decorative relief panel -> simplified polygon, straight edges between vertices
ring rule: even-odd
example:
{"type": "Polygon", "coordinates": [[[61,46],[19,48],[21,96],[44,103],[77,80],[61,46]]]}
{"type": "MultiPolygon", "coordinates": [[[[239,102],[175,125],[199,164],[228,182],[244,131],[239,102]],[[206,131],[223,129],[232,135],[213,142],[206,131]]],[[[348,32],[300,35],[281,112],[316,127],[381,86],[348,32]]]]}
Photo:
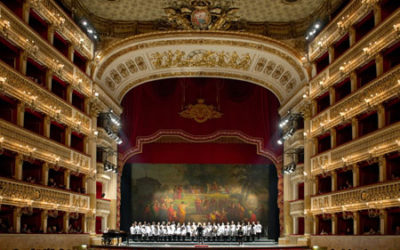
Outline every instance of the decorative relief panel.
{"type": "Polygon", "coordinates": [[[74,194],[56,189],[48,188],[30,184],[23,183],[3,178],[0,177],[0,195],[2,198],[2,204],[9,204],[19,206],[31,206],[31,207],[48,209],[52,207],[62,211],[77,211],[85,213],[89,210],[89,196],[84,195],[74,194]]]}
{"type": "Polygon", "coordinates": [[[325,212],[332,212],[343,211],[344,208],[349,211],[354,210],[366,209],[370,206],[374,206],[374,208],[385,208],[397,203],[400,196],[400,183],[399,181],[393,182],[365,187],[360,187],[345,191],[340,191],[336,193],[328,195],[319,195],[311,198],[311,211],[314,213],[321,213],[323,208],[325,212]]]}
{"type": "Polygon", "coordinates": [[[270,77],[271,73],[273,78],[279,80],[280,84],[284,86],[288,92],[295,88],[296,84],[296,80],[289,71],[285,70],[282,65],[277,65],[274,61],[270,60],[268,60],[264,57],[260,57],[262,58],[259,58],[255,66],[254,70],[257,72],[262,72],[270,77]]]}
{"type": "Polygon", "coordinates": [[[106,82],[107,87],[108,87],[112,90],[114,90],[118,84],[119,85],[123,80],[123,79],[129,77],[131,72],[131,74],[135,74],[139,72],[139,71],[143,71],[147,70],[147,65],[143,57],[142,56],[138,56],[133,59],[134,60],[130,59],[124,63],[121,63],[117,65],[116,69],[112,69],[110,72],[109,76],[107,76],[105,80],[106,82]]]}
{"type": "Polygon", "coordinates": [[[155,69],[160,69],[176,67],[210,67],[212,68],[217,67],[230,68],[248,71],[252,61],[251,57],[248,53],[240,55],[235,51],[231,53],[229,52],[221,51],[205,50],[201,49],[192,51],[186,54],[186,52],[181,50],[171,51],[157,52],[150,55],[151,60],[152,64],[155,69]]]}
{"type": "Polygon", "coordinates": [[[1,147],[38,159],[39,159],[52,164],[58,164],[74,171],[78,171],[82,173],[89,174],[89,171],[91,159],[90,157],[80,153],[54,142],[51,140],[41,136],[32,133],[15,125],[2,120],[0,120],[0,136],[3,137],[1,147]]]}
{"type": "Polygon", "coordinates": [[[3,91],[16,98],[23,101],[32,108],[44,113],[65,124],[72,127],[76,127],[77,124],[81,124],[80,130],[86,134],[90,134],[91,130],[91,122],[90,118],[54,95],[27,78],[16,72],[7,65],[1,62],[0,63],[0,76],[5,79],[1,86],[3,91]]]}
{"type": "Polygon", "coordinates": [[[331,153],[327,153],[325,154],[319,155],[311,159],[311,167],[312,171],[316,169],[325,169],[331,161],[331,153]]]}

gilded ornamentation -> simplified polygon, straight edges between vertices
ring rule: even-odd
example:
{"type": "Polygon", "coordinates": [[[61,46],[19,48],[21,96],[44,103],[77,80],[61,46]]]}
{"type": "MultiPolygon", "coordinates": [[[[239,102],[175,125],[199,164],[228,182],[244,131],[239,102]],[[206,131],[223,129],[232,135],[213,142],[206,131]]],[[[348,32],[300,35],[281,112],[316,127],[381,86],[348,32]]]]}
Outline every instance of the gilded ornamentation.
{"type": "MultiPolygon", "coordinates": [[[[71,205],[73,209],[84,209],[88,208],[89,197],[82,195],[73,194],[66,192],[53,189],[45,187],[33,186],[28,184],[22,183],[16,181],[5,179],[0,178],[0,194],[2,198],[2,204],[12,204],[19,203],[22,205],[30,204],[34,207],[39,207],[46,208],[49,203],[58,206],[58,210],[65,211],[69,211],[71,205]]],[[[21,214],[29,214],[31,209],[27,208],[21,209],[21,214]]]]}
{"type": "Polygon", "coordinates": [[[123,64],[119,64],[117,67],[118,71],[122,76],[122,77],[126,78],[127,76],[128,78],[129,72],[125,65],[123,64]]]}
{"type": "Polygon", "coordinates": [[[375,202],[377,201],[382,202],[380,206],[385,207],[384,201],[388,201],[388,206],[390,206],[390,201],[396,200],[400,198],[400,182],[392,182],[390,183],[380,184],[372,186],[355,188],[351,190],[347,191],[340,191],[336,193],[328,195],[322,195],[316,196],[311,198],[311,209],[318,213],[321,209],[337,211],[342,210],[342,206],[351,206],[349,205],[363,206],[364,208],[368,208],[367,206],[368,202],[375,202]]]}
{"type": "Polygon", "coordinates": [[[192,104],[187,105],[183,111],[179,113],[181,117],[194,120],[198,123],[203,123],[211,119],[221,118],[222,114],[223,113],[218,112],[214,106],[212,105],[208,105],[204,104],[204,100],[202,99],[198,99],[196,104],[192,105],[192,104]]]}
{"type": "Polygon", "coordinates": [[[239,17],[235,15],[239,8],[232,8],[227,5],[222,6],[220,2],[215,2],[212,0],[190,0],[185,3],[166,8],[164,9],[168,20],[174,28],[189,30],[228,30],[231,26],[231,22],[238,21],[239,17]]]}
{"type": "Polygon", "coordinates": [[[251,64],[252,60],[249,54],[247,53],[240,56],[235,51],[230,53],[223,51],[218,52],[210,50],[195,50],[187,54],[183,51],[177,50],[173,52],[169,50],[162,53],[156,52],[151,55],[151,61],[155,69],[160,69],[176,67],[223,67],[244,70],[248,70],[251,64]]]}

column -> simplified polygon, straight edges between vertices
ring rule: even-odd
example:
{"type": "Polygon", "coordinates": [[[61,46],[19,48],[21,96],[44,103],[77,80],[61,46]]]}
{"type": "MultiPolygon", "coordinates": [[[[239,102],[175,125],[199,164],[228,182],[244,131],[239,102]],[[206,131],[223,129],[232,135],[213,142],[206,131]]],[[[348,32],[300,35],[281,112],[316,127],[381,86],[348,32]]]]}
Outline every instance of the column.
{"type": "Polygon", "coordinates": [[[47,226],[48,214],[48,210],[42,210],[41,213],[41,227],[43,231],[43,233],[47,233],[47,226]]]}
{"type": "Polygon", "coordinates": [[[70,83],[67,87],[66,92],[66,101],[71,104],[72,102],[72,97],[73,89],[71,84],[70,83]]]}
{"type": "Polygon", "coordinates": [[[352,138],[353,140],[357,138],[358,138],[359,131],[358,126],[358,119],[355,117],[353,117],[352,120],[352,138]]]}
{"type": "Polygon", "coordinates": [[[68,59],[72,62],[73,62],[74,56],[74,48],[71,44],[68,48],[68,59]]]}
{"type": "Polygon", "coordinates": [[[20,233],[21,229],[21,208],[19,207],[15,207],[13,211],[13,220],[15,233],[20,233]]]}
{"type": "Polygon", "coordinates": [[[359,166],[356,164],[354,164],[352,168],[353,176],[353,187],[358,187],[359,185],[359,166]]]}
{"type": "Polygon", "coordinates": [[[25,108],[25,104],[21,102],[18,102],[17,107],[17,125],[21,127],[25,126],[24,125],[24,120],[25,108]]]}
{"type": "Polygon", "coordinates": [[[333,235],[338,234],[338,217],[336,213],[335,213],[333,214],[332,215],[332,233],[333,235]]]}
{"type": "MultiPolygon", "coordinates": [[[[312,233],[312,224],[313,218],[309,211],[310,211],[311,207],[311,195],[313,195],[313,185],[311,171],[311,157],[313,153],[313,139],[309,139],[307,134],[304,140],[304,170],[305,174],[304,189],[304,207],[305,211],[304,216],[304,232],[306,236],[310,236],[312,233]]],[[[311,112],[310,107],[306,107],[306,109],[304,112],[304,129],[308,134],[310,130],[311,120],[310,122],[311,112]]]]}
{"type": "Polygon", "coordinates": [[[51,120],[49,116],[47,115],[45,115],[43,123],[44,135],[45,137],[50,138],[50,130],[51,120]]]}
{"type": "Polygon", "coordinates": [[[30,9],[30,1],[25,0],[22,6],[22,19],[25,23],[29,23],[30,9]]]}
{"type": "Polygon", "coordinates": [[[331,188],[332,192],[337,191],[337,171],[334,170],[330,173],[332,173],[331,178],[331,188]]]}
{"type": "Polygon", "coordinates": [[[71,132],[72,132],[70,127],[66,127],[65,130],[65,145],[68,147],[72,146],[71,145],[71,132]]]}
{"type": "Polygon", "coordinates": [[[284,189],[284,209],[283,207],[284,215],[284,220],[285,236],[289,236],[289,235],[293,234],[293,219],[291,215],[290,214],[290,205],[292,186],[290,180],[290,175],[286,174],[283,175],[284,181],[283,179],[284,183],[283,185],[284,189]]]}
{"type": "Polygon", "coordinates": [[[383,104],[379,104],[377,108],[378,122],[378,127],[379,129],[385,127],[386,123],[385,110],[385,108],[383,104]]]}
{"type": "Polygon", "coordinates": [[[89,140],[90,140],[89,136],[84,136],[83,141],[83,151],[85,154],[89,154],[90,153],[89,150],[89,140]]]}
{"type": "Polygon", "coordinates": [[[351,88],[351,92],[355,92],[358,88],[358,80],[357,73],[354,71],[350,73],[350,78],[351,88]]]}
{"type": "Polygon", "coordinates": [[[388,227],[387,229],[388,221],[388,213],[386,209],[381,209],[379,210],[380,214],[380,233],[384,235],[385,235],[389,232],[387,232],[388,227]]]}
{"type": "Polygon", "coordinates": [[[52,25],[49,25],[47,35],[47,39],[49,43],[53,45],[54,43],[54,38],[55,28],[54,24],[50,24],[52,25]]]}
{"type": "Polygon", "coordinates": [[[85,96],[84,101],[84,112],[85,114],[89,114],[90,112],[90,98],[89,98],[85,96]]]}
{"type": "Polygon", "coordinates": [[[88,215],[84,214],[82,214],[81,217],[82,217],[81,222],[81,228],[83,233],[88,233],[88,229],[87,225],[88,215]]]}
{"type": "Polygon", "coordinates": [[[329,90],[330,105],[334,105],[336,100],[335,89],[334,87],[330,87],[329,90]]]}
{"type": "Polygon", "coordinates": [[[356,211],[354,212],[353,213],[353,227],[354,227],[353,229],[354,235],[359,235],[360,233],[360,218],[359,213],[360,212],[356,211]]]}
{"type": "Polygon", "coordinates": [[[21,74],[26,75],[27,65],[27,52],[25,51],[23,51],[19,53],[19,59],[18,70],[21,74]]]}
{"type": "Polygon", "coordinates": [[[49,166],[47,162],[45,162],[44,164],[43,162],[42,169],[42,185],[48,185],[49,171],[49,166]]]}
{"type": "Polygon", "coordinates": [[[22,180],[23,174],[23,156],[22,154],[18,154],[15,158],[15,179],[18,180],[22,180]]]}
{"type": "Polygon", "coordinates": [[[53,73],[50,69],[46,69],[46,75],[45,84],[46,88],[50,91],[52,91],[52,83],[53,73]]]}
{"type": "Polygon", "coordinates": [[[319,217],[315,215],[313,217],[313,228],[314,234],[319,234],[318,230],[319,226],[319,217]]]}
{"type": "Polygon", "coordinates": [[[312,116],[316,115],[317,113],[317,102],[314,98],[311,102],[311,112],[312,116]]]}
{"type": "Polygon", "coordinates": [[[332,47],[331,45],[328,49],[329,59],[329,63],[331,64],[335,59],[335,53],[333,45],[332,47]]]}
{"type": "Polygon", "coordinates": [[[378,53],[375,57],[376,68],[377,76],[378,77],[383,74],[383,57],[381,53],[378,53]]]}
{"type": "Polygon", "coordinates": [[[336,133],[337,135],[336,130],[335,128],[331,128],[330,130],[331,142],[331,148],[335,148],[336,146],[336,140],[337,142],[336,137],[336,133]]]}
{"type": "Polygon", "coordinates": [[[379,159],[379,181],[382,182],[383,182],[387,180],[387,170],[386,166],[387,164],[386,157],[384,156],[380,156],[379,159]]]}
{"type": "Polygon", "coordinates": [[[293,234],[298,234],[298,217],[292,217],[293,221],[293,234]]]}
{"type": "Polygon", "coordinates": [[[65,170],[64,171],[64,185],[67,190],[71,189],[70,188],[70,174],[71,170],[67,169],[65,170]]]}
{"type": "Polygon", "coordinates": [[[66,233],[70,232],[68,231],[69,227],[69,214],[70,213],[66,212],[63,217],[63,231],[66,233]]]}
{"type": "Polygon", "coordinates": [[[349,33],[350,47],[352,47],[356,42],[356,31],[354,27],[352,25],[349,29],[349,33]]]}
{"type": "Polygon", "coordinates": [[[381,6],[379,4],[375,4],[373,8],[374,14],[374,18],[375,26],[376,26],[381,23],[382,19],[381,10],[381,6]]]}

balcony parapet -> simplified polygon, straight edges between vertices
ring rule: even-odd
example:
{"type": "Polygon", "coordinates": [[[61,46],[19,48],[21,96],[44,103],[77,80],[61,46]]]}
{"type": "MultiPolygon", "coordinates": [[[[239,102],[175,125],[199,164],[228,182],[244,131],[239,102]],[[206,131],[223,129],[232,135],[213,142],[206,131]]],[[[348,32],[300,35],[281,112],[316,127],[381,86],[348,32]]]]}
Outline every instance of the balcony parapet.
{"type": "Polygon", "coordinates": [[[88,213],[90,209],[90,199],[88,195],[78,194],[37,185],[31,184],[27,184],[12,180],[0,177],[0,198],[1,204],[23,207],[31,207],[52,210],[57,210],[71,212],[88,213]]]}
{"type": "Polygon", "coordinates": [[[25,23],[11,12],[0,2],[0,11],[1,15],[0,20],[0,35],[4,36],[21,48],[25,50],[28,54],[33,57],[48,68],[60,78],[71,84],[73,88],[89,97],[92,97],[92,80],[63,55],[50,44],[36,33],[25,23]]]}
{"type": "Polygon", "coordinates": [[[396,123],[367,135],[354,140],[328,151],[317,155],[311,158],[311,171],[312,175],[317,175],[327,171],[331,171],[346,166],[350,166],[356,163],[372,159],[400,149],[400,141],[399,137],[400,131],[400,122],[396,123]]]}
{"type": "Polygon", "coordinates": [[[55,27],[57,31],[64,36],[73,44],[75,49],[82,54],[88,58],[92,60],[94,48],[93,43],[89,38],[61,8],[52,0],[32,0],[31,3],[31,7],[51,24],[55,27]]]}
{"type": "Polygon", "coordinates": [[[374,58],[379,52],[388,47],[400,38],[398,29],[399,29],[398,25],[400,22],[400,10],[397,10],[391,17],[387,19],[376,28],[365,36],[357,43],[331,64],[323,71],[318,74],[315,78],[310,81],[310,99],[315,98],[327,90],[331,86],[339,82],[347,77],[349,77],[350,73],[362,65],[369,60],[374,58]]]}
{"type": "Polygon", "coordinates": [[[109,214],[111,209],[111,202],[110,200],[102,199],[97,199],[96,202],[96,213],[98,213],[109,214]]]}
{"type": "Polygon", "coordinates": [[[400,205],[400,181],[394,181],[396,182],[391,182],[376,184],[364,187],[358,187],[348,190],[340,191],[333,193],[311,197],[311,213],[316,214],[327,213],[331,213],[369,209],[381,209],[400,205]]]}
{"type": "Polygon", "coordinates": [[[400,66],[398,66],[376,79],[358,91],[353,93],[334,105],[330,107],[325,111],[311,119],[311,131],[310,136],[313,137],[325,132],[331,128],[336,126],[344,121],[348,120],[372,108],[376,108],[377,105],[397,95],[400,91],[400,66]]]}
{"type": "Polygon", "coordinates": [[[47,90],[37,84],[28,78],[22,75],[4,63],[0,61],[0,87],[2,91],[11,96],[26,103],[26,104],[39,111],[50,116],[54,119],[75,129],[87,135],[91,135],[91,119],[85,114],[47,90]]]}
{"type": "Polygon", "coordinates": [[[63,145],[53,141],[43,136],[38,135],[31,132],[6,121],[0,119],[0,148],[4,148],[21,154],[30,157],[52,164],[56,164],[65,168],[88,175],[92,175],[93,173],[90,168],[91,158],[87,155],[76,151],[63,145]]]}
{"type": "Polygon", "coordinates": [[[295,200],[290,202],[290,215],[294,216],[295,215],[300,216],[304,216],[304,200],[295,200]]]}
{"type": "Polygon", "coordinates": [[[285,149],[294,148],[305,145],[304,144],[304,130],[302,129],[297,129],[295,133],[289,138],[285,141],[285,149]]]}
{"type": "Polygon", "coordinates": [[[115,141],[106,133],[105,129],[98,127],[97,130],[98,130],[97,143],[98,146],[109,147],[113,147],[113,145],[115,141]]]}
{"type": "Polygon", "coordinates": [[[296,166],[296,170],[292,173],[290,174],[290,178],[291,182],[293,182],[304,180],[304,165],[302,162],[301,164],[297,163],[296,166]]]}

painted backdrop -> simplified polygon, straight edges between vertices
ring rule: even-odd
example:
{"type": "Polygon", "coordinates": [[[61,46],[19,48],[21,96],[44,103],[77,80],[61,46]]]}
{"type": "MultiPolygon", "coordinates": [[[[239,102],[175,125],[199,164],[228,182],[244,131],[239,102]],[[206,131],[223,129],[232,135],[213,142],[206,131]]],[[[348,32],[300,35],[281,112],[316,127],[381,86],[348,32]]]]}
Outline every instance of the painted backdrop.
{"type": "Polygon", "coordinates": [[[278,222],[277,195],[277,178],[275,166],[271,165],[237,165],[231,164],[227,165],[203,164],[127,164],[124,168],[121,185],[121,228],[127,229],[132,221],[172,221],[185,222],[194,221],[209,222],[244,221],[253,221],[260,220],[263,225],[268,226],[269,235],[274,238],[275,233],[279,228],[278,222]]]}

